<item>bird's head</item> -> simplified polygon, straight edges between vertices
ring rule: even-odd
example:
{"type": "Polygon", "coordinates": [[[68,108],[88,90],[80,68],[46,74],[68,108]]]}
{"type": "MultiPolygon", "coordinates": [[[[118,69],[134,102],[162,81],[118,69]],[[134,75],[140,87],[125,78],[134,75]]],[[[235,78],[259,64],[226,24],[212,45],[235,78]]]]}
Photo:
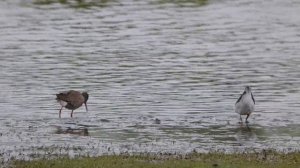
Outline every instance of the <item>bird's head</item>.
{"type": "Polygon", "coordinates": [[[251,90],[250,86],[246,86],[245,88],[245,92],[248,93],[252,92],[251,91],[251,90]]]}
{"type": "Polygon", "coordinates": [[[88,112],[87,103],[89,96],[87,92],[83,92],[82,95],[84,98],[84,103],[86,108],[86,112],[87,110],[88,112]]]}
{"type": "Polygon", "coordinates": [[[83,92],[82,94],[84,98],[84,99],[85,104],[88,100],[89,96],[87,92],[83,92]]]}

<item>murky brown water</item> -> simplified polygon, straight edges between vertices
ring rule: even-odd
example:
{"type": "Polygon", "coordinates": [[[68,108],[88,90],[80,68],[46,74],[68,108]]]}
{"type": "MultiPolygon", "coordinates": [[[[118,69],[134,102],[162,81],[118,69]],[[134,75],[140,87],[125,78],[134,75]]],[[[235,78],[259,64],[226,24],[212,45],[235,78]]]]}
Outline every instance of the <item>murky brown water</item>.
{"type": "Polygon", "coordinates": [[[294,0],[274,0],[270,1],[252,0],[233,1],[229,0],[209,0],[204,4],[156,1],[114,0],[83,8],[69,4],[52,3],[44,5],[34,3],[30,0],[0,0],[0,85],[1,89],[0,96],[0,157],[7,159],[11,157],[26,158],[39,154],[45,154],[44,150],[49,148],[55,152],[71,155],[99,155],[105,153],[136,152],[176,152],[205,151],[217,149],[229,151],[236,150],[270,148],[278,150],[299,150],[300,145],[300,92],[300,17],[299,2],[294,0]],[[90,93],[89,112],[82,108],[75,111],[73,120],[70,117],[70,111],[64,109],[62,119],[58,118],[59,105],[55,102],[55,93],[71,89],[85,90],[90,93]],[[250,118],[249,127],[238,125],[239,116],[234,113],[234,104],[246,85],[252,86],[256,102],[256,111],[250,118]]]}

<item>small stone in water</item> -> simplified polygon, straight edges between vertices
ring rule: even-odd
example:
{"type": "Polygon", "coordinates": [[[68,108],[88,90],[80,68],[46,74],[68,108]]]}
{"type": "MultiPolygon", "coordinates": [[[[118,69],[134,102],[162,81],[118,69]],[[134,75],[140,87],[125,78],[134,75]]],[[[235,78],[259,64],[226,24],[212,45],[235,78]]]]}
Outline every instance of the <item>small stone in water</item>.
{"type": "Polygon", "coordinates": [[[155,120],[155,124],[160,124],[161,122],[162,121],[156,118],[155,120]]]}

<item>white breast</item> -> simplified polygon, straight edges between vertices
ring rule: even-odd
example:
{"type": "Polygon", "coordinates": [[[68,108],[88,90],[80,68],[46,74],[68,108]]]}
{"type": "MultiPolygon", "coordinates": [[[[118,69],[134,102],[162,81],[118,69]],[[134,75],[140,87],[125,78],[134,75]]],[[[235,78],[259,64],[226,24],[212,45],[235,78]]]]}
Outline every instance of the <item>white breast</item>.
{"type": "Polygon", "coordinates": [[[251,114],[254,110],[254,103],[251,96],[251,93],[248,93],[244,95],[243,96],[239,102],[235,105],[235,112],[240,114],[243,115],[251,114]]]}
{"type": "Polygon", "coordinates": [[[60,100],[58,101],[62,107],[65,107],[67,104],[67,102],[60,100]]]}

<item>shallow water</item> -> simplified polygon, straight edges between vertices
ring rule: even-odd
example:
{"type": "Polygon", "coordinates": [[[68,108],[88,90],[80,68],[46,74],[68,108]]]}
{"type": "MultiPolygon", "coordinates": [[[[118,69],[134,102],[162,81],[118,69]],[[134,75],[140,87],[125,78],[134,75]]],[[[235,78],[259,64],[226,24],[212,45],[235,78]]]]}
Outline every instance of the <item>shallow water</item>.
{"type": "Polygon", "coordinates": [[[293,0],[279,1],[243,0],[239,1],[225,0],[210,0],[203,3],[190,3],[166,1],[135,1],[131,0],[119,1],[109,1],[89,6],[76,6],[75,0],[68,4],[51,3],[41,4],[28,0],[0,1],[0,85],[1,89],[0,96],[0,156],[6,160],[12,157],[29,158],[41,154],[54,153],[71,155],[95,155],[128,152],[171,152],[182,153],[194,151],[208,151],[212,150],[239,151],[251,148],[255,149],[270,148],[277,150],[299,150],[300,145],[300,103],[300,72],[299,44],[300,40],[300,17],[299,2],[293,0]],[[55,93],[71,89],[89,91],[90,97],[88,103],[89,113],[82,107],[74,112],[74,118],[70,118],[70,110],[63,110],[62,119],[58,118],[59,105],[55,100],[55,93]],[[243,90],[245,85],[251,85],[257,103],[255,112],[250,117],[248,126],[238,124],[239,116],[233,112],[235,102],[243,90]]]}

